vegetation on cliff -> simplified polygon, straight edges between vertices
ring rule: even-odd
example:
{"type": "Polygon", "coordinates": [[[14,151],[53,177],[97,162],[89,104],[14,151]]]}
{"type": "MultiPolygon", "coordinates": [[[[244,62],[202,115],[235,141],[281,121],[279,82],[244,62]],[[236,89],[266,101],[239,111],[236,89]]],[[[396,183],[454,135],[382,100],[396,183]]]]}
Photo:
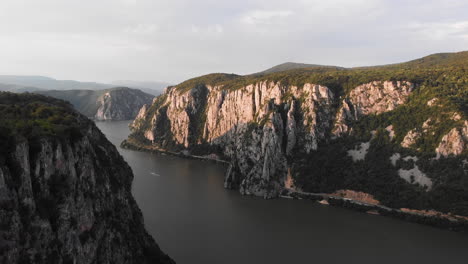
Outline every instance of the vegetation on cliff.
{"type": "Polygon", "coordinates": [[[0,263],[174,263],[171,259],[163,253],[150,235],[145,231],[142,214],[131,194],[131,185],[133,178],[131,169],[115,148],[89,119],[75,111],[70,104],[64,101],[40,95],[24,94],[0,93],[0,234],[0,263]]]}
{"type": "MultiPolygon", "coordinates": [[[[192,79],[171,88],[170,92],[158,98],[144,117],[135,121],[141,127],[133,131],[132,138],[148,144],[179,151],[187,148],[200,154],[216,153],[228,157],[236,164],[232,170],[239,173],[239,167],[255,168],[255,158],[242,159],[234,154],[241,148],[243,155],[259,156],[258,152],[250,152],[257,147],[250,144],[269,144],[259,139],[263,133],[281,138],[282,149],[285,153],[296,187],[309,192],[331,192],[346,189],[370,193],[383,204],[398,208],[433,209],[446,212],[468,215],[468,192],[467,169],[468,151],[466,147],[459,155],[439,157],[436,150],[445,136],[454,129],[462,130],[468,117],[468,51],[450,54],[436,54],[405,63],[389,65],[346,69],[337,67],[307,67],[256,75],[211,74],[192,79]],[[346,125],[351,128],[351,132],[337,137],[334,133],[333,126],[329,126],[313,151],[305,153],[300,143],[290,153],[286,154],[289,120],[293,117],[295,123],[312,124],[315,119],[319,123],[335,122],[336,114],[355,88],[363,84],[382,85],[385,80],[391,83],[411,83],[414,87],[401,104],[389,104],[392,110],[369,114],[347,121],[346,125]],[[193,107],[197,101],[208,102],[194,97],[194,91],[209,87],[213,93],[209,99],[214,109],[230,94],[237,93],[231,97],[241,98],[253,92],[246,87],[263,83],[273,83],[285,90],[278,104],[272,99],[260,117],[256,116],[247,124],[233,123],[232,129],[227,132],[233,139],[221,141],[230,148],[219,143],[207,145],[206,138],[211,132],[198,128],[206,128],[207,115],[205,106],[193,107]],[[334,94],[332,104],[322,111],[317,100],[311,106],[318,109],[308,109],[301,106],[312,94],[303,94],[296,99],[293,95],[294,87],[302,88],[306,83],[328,87],[334,94]],[[188,128],[190,135],[189,147],[176,143],[171,125],[181,125],[168,119],[187,115],[188,128]],[[363,142],[370,145],[362,160],[353,160],[348,151],[358,148],[363,142]],[[432,185],[425,187],[414,178],[419,169],[432,185]],[[272,128],[271,121],[276,117],[282,124],[273,127],[275,135],[268,131],[272,128]],[[145,134],[150,129],[155,138],[150,142],[145,134]],[[401,171],[411,171],[408,180],[401,176],[401,171]],[[397,154],[403,157],[393,164],[392,157],[397,154]],[[190,103],[186,109],[181,106],[181,101],[190,103]],[[168,99],[171,93],[176,104],[168,99]],[[237,139],[234,133],[244,133],[237,139]],[[175,96],[171,91],[178,91],[179,97],[175,96]],[[244,125],[246,129],[236,130],[244,125]],[[312,114],[307,111],[319,111],[312,114]],[[165,111],[172,111],[169,116],[165,111]]],[[[253,182],[270,182],[272,178],[264,179],[252,172],[236,180],[238,185],[249,176],[253,182]]],[[[229,108],[214,114],[226,119],[229,114],[229,108]]],[[[238,112],[242,118],[245,109],[239,106],[238,112]]],[[[306,136],[298,132],[294,140],[306,136]]]]}
{"type": "Polygon", "coordinates": [[[18,94],[6,92],[0,92],[0,127],[2,137],[5,138],[13,136],[21,136],[27,139],[32,139],[47,136],[75,139],[82,135],[81,129],[92,122],[83,118],[80,114],[73,110],[70,104],[61,100],[43,96],[31,94],[18,94]]]}

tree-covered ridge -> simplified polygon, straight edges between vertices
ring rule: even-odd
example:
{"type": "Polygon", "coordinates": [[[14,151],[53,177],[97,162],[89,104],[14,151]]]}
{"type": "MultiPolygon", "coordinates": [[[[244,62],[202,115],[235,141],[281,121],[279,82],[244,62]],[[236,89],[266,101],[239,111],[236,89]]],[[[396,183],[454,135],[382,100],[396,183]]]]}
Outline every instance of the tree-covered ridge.
{"type": "Polygon", "coordinates": [[[262,75],[291,70],[297,69],[316,68],[320,68],[339,69],[344,69],[343,67],[331,66],[322,65],[314,64],[297,63],[291,62],[287,62],[275,66],[263,71],[253,74],[254,75],[262,75]]]}
{"type": "MultiPolygon", "coordinates": [[[[185,92],[199,85],[221,86],[225,89],[233,90],[238,89],[250,84],[254,84],[263,81],[269,81],[280,82],[285,85],[293,85],[300,86],[306,83],[313,83],[327,86],[339,95],[345,94],[358,85],[377,80],[385,80],[394,81],[403,80],[410,81],[418,85],[421,84],[435,86],[450,83],[448,88],[453,95],[459,96],[460,90],[466,85],[467,79],[466,74],[468,70],[468,50],[467,52],[435,54],[416,60],[404,63],[381,66],[353,68],[344,68],[327,66],[321,67],[302,68],[282,71],[259,75],[249,75],[241,76],[233,74],[216,73],[206,75],[188,80],[176,86],[180,92],[185,92]]],[[[465,91],[462,95],[466,95],[465,91]]]]}
{"type": "Polygon", "coordinates": [[[10,137],[22,137],[28,139],[34,139],[45,136],[54,136],[62,138],[76,138],[82,136],[81,129],[90,121],[74,110],[72,106],[67,102],[49,97],[27,93],[23,94],[18,94],[6,92],[0,92],[0,133],[2,141],[8,141],[10,137]]]}
{"type": "Polygon", "coordinates": [[[242,77],[242,76],[234,74],[218,73],[213,73],[211,74],[210,74],[194,78],[187,80],[181,83],[176,86],[178,91],[182,93],[186,92],[198,86],[203,85],[208,85],[213,86],[217,85],[226,84],[237,79],[243,78],[242,77]]]}
{"type": "Polygon", "coordinates": [[[463,52],[449,53],[439,53],[426,56],[422,58],[403,63],[394,64],[390,65],[378,66],[376,67],[393,68],[404,68],[408,69],[415,68],[443,67],[466,67],[468,63],[468,51],[461,51],[463,52]]]}

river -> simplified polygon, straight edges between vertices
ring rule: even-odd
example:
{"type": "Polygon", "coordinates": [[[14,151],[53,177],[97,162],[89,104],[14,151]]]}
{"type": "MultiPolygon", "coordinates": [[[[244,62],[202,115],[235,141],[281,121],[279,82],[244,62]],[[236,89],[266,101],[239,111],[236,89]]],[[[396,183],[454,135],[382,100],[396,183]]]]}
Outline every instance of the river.
{"type": "Polygon", "coordinates": [[[128,121],[122,122],[97,122],[97,126],[117,148],[132,168],[135,176],[132,189],[135,198],[144,215],[146,228],[164,251],[180,264],[217,263],[223,264],[278,263],[455,263],[468,263],[468,235],[380,216],[364,214],[346,209],[326,206],[311,201],[282,199],[266,200],[254,197],[242,196],[236,191],[223,189],[224,165],[204,161],[184,159],[176,157],[122,149],[118,146],[129,134],[128,121]]]}

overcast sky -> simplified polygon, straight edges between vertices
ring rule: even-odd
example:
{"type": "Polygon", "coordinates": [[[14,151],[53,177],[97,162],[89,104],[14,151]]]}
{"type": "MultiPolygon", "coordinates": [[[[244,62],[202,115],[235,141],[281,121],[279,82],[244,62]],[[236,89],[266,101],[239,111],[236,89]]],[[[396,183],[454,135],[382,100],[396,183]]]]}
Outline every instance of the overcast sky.
{"type": "Polygon", "coordinates": [[[186,79],[211,72],[246,73],[256,72],[286,61],[345,66],[358,66],[401,62],[433,53],[468,50],[468,1],[461,0],[237,0],[21,0],[0,0],[0,74],[43,75],[56,78],[106,82],[125,79],[138,80],[158,80],[177,83],[186,79]]]}

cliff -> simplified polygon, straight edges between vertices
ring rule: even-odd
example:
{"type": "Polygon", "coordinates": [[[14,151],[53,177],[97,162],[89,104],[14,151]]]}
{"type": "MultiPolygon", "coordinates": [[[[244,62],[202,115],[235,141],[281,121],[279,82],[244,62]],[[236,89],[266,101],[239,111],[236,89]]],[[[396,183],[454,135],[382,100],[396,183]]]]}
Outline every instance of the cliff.
{"type": "Polygon", "coordinates": [[[225,187],[239,189],[242,194],[250,194],[269,198],[278,196],[284,189],[312,192],[331,193],[341,190],[352,190],[373,195],[381,204],[397,208],[433,209],[467,215],[468,208],[464,202],[468,197],[468,187],[463,179],[467,176],[466,111],[468,81],[465,64],[459,65],[458,59],[454,65],[435,68],[433,64],[415,69],[407,69],[405,64],[362,69],[322,68],[299,69],[259,76],[243,76],[223,74],[213,74],[192,79],[168,89],[151,104],[144,106],[131,126],[132,134],[122,146],[164,150],[196,155],[215,155],[230,162],[232,166],[226,175],[225,187]]]}
{"type": "Polygon", "coordinates": [[[18,95],[0,92],[0,112],[2,116],[0,123],[0,237],[1,263],[174,263],[159,248],[153,239],[145,230],[142,215],[131,193],[131,185],[133,177],[131,169],[112,145],[90,120],[79,114],[63,101],[36,95],[18,95]]]}
{"type": "Polygon", "coordinates": [[[112,120],[116,121],[121,120],[130,120],[135,118],[139,110],[143,105],[151,103],[154,97],[153,95],[148,94],[136,89],[132,89],[124,87],[102,90],[58,90],[36,91],[35,93],[41,94],[68,101],[81,113],[91,118],[102,121],[105,120],[112,120]]]}

